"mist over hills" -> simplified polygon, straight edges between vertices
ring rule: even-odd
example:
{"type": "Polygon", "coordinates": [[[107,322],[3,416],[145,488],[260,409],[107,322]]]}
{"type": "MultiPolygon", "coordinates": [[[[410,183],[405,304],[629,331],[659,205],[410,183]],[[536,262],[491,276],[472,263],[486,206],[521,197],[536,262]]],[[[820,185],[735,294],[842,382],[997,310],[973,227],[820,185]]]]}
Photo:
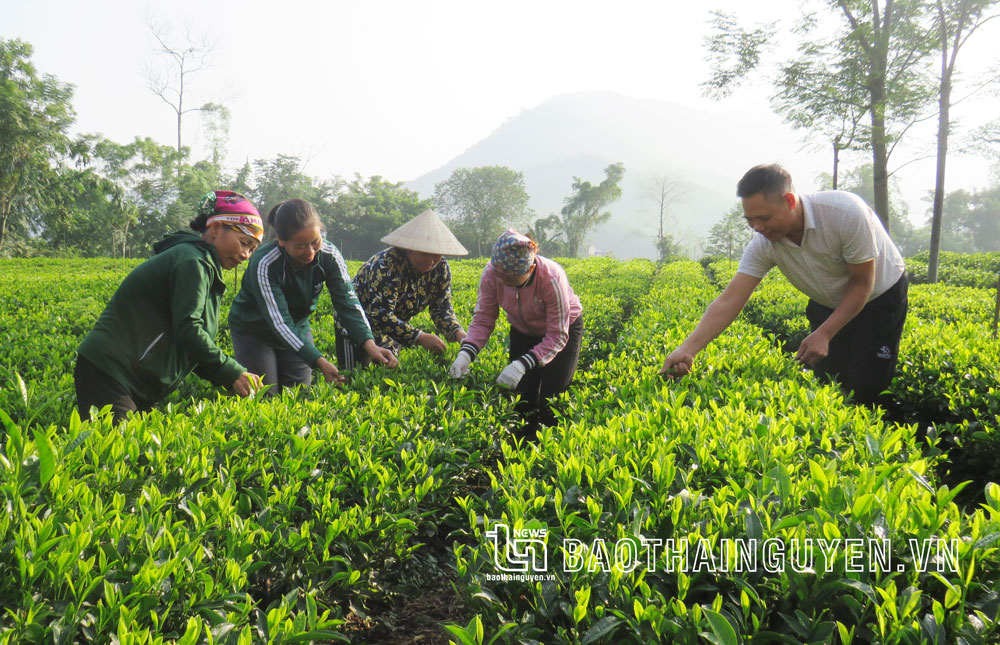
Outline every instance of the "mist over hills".
{"type": "Polygon", "coordinates": [[[652,175],[667,175],[686,184],[687,194],[671,206],[671,232],[697,254],[711,226],[736,203],[735,186],[740,176],[754,164],[777,161],[786,165],[804,189],[827,160],[812,152],[803,152],[801,134],[792,131],[769,112],[736,111],[716,113],[658,100],[638,99],[615,93],[597,91],[560,95],[507,120],[490,135],[444,165],[409,182],[406,186],[430,198],[436,183],[446,180],[455,169],[499,164],[522,172],[536,218],[559,212],[571,190],[574,175],[597,184],[603,179],[603,168],[620,160],[626,167],[622,199],[611,205],[612,219],[587,239],[598,250],[620,258],[655,257],[653,204],[641,196],[652,175]]]}

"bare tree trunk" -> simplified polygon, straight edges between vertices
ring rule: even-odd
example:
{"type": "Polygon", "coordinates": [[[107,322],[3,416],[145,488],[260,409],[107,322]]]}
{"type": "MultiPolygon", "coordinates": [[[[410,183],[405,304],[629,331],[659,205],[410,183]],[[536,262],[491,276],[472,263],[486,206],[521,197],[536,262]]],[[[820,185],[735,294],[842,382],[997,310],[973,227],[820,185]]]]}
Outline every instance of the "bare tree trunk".
{"type": "Polygon", "coordinates": [[[933,208],[927,279],[928,283],[937,283],[943,214],[943,205],[945,193],[945,175],[950,124],[950,97],[951,87],[950,78],[942,77],[940,100],[937,151],[937,161],[935,187],[933,202],[933,208]]]}
{"type": "Polygon", "coordinates": [[[130,225],[130,221],[126,221],[125,227],[123,232],[122,243],[122,256],[123,260],[126,256],[127,246],[127,238],[128,232],[130,225]]]}
{"type": "Polygon", "coordinates": [[[834,139],[833,146],[833,160],[832,183],[832,189],[837,191],[838,187],[839,155],[839,143],[840,137],[839,135],[834,139]]]}
{"type": "Polygon", "coordinates": [[[6,233],[7,224],[9,216],[8,212],[5,211],[0,217],[0,248],[2,248],[6,233]]]}
{"type": "Polygon", "coordinates": [[[184,66],[182,61],[180,69],[181,69],[179,77],[179,87],[176,112],[177,110],[177,152],[180,153],[182,146],[182,117],[184,113],[183,107],[184,91],[184,66]]]}
{"type": "Polygon", "coordinates": [[[884,104],[881,100],[872,105],[872,119],[873,129],[872,133],[873,167],[874,209],[887,232],[889,232],[889,205],[887,159],[887,148],[885,131],[884,104]]]}
{"type": "Polygon", "coordinates": [[[872,126],[871,142],[873,155],[873,172],[874,210],[888,233],[889,231],[888,156],[885,121],[886,95],[886,75],[888,63],[889,36],[893,27],[892,0],[886,0],[884,11],[884,24],[877,8],[877,2],[873,2],[873,35],[871,45],[871,67],[868,85],[871,99],[871,106],[870,110],[872,126]]]}

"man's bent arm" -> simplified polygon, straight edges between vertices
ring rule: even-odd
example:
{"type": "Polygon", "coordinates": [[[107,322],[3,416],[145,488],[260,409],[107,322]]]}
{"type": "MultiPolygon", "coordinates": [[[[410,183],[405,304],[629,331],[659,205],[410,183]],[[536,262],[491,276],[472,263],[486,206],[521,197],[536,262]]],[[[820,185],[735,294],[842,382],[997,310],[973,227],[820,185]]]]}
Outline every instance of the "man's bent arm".
{"type": "Polygon", "coordinates": [[[865,307],[873,290],[875,270],[875,260],[871,260],[858,264],[847,264],[849,277],[849,281],[841,301],[828,318],[811,334],[803,340],[796,354],[796,359],[808,366],[813,366],[828,355],[830,340],[865,307]]]}
{"type": "Polygon", "coordinates": [[[847,264],[849,279],[842,301],[824,323],[817,328],[816,332],[822,332],[828,338],[832,338],[864,308],[874,288],[875,272],[875,259],[859,264],[847,264]]]}

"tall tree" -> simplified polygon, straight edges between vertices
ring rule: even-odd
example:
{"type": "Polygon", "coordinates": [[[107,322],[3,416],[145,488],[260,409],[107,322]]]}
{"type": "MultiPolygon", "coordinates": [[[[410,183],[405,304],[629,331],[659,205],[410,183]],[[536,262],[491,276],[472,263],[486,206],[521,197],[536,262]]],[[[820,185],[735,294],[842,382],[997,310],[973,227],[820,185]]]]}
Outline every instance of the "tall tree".
{"type": "Polygon", "coordinates": [[[646,177],[641,193],[641,199],[649,205],[655,228],[654,241],[660,260],[666,260],[679,253],[679,246],[672,235],[667,232],[673,222],[670,216],[670,207],[685,196],[690,190],[682,181],[662,173],[654,173],[646,177]]]}
{"type": "Polygon", "coordinates": [[[586,237],[593,229],[609,220],[612,213],[602,210],[621,197],[620,183],[625,173],[624,164],[614,162],[605,168],[605,179],[596,186],[575,176],[572,186],[574,193],[565,199],[565,205],[561,211],[562,219],[562,226],[567,242],[567,256],[577,257],[581,246],[586,237]]]}
{"type": "Polygon", "coordinates": [[[723,256],[731,260],[739,260],[745,247],[753,237],[753,230],[748,226],[740,203],[736,203],[717,223],[713,225],[709,233],[708,244],[703,252],[707,256],[723,256]]]}
{"type": "Polygon", "coordinates": [[[50,74],[39,74],[30,60],[33,48],[27,43],[17,39],[9,40],[0,39],[0,249],[7,238],[18,212],[28,212],[31,200],[39,198],[52,178],[52,161],[67,150],[69,143],[67,132],[74,119],[74,113],[71,106],[72,86],[61,82],[50,74]]]}
{"type": "Polygon", "coordinates": [[[528,204],[530,199],[525,189],[523,174],[504,166],[487,166],[468,169],[456,169],[448,179],[435,185],[434,202],[438,212],[453,223],[455,234],[472,253],[480,257],[488,253],[497,237],[509,226],[520,227],[526,225],[533,213],[528,204]]]}
{"type": "Polygon", "coordinates": [[[951,118],[953,79],[958,56],[963,46],[978,29],[999,15],[996,10],[998,0],[935,0],[935,23],[941,67],[939,76],[937,154],[935,185],[932,211],[930,249],[927,280],[931,283],[937,282],[938,267],[945,194],[945,176],[951,118]]]}
{"type": "Polygon", "coordinates": [[[206,69],[214,52],[215,44],[206,34],[195,34],[185,25],[183,38],[174,36],[168,26],[147,14],[146,24],[155,43],[154,54],[158,58],[146,65],[145,76],[147,87],[172,109],[176,120],[176,150],[181,153],[182,143],[183,117],[188,113],[220,111],[220,103],[209,102],[192,107],[190,94],[192,78],[206,69]]]}
{"type": "MultiPolygon", "coordinates": [[[[792,33],[800,40],[797,57],[780,65],[775,84],[774,106],[793,124],[810,128],[815,122],[813,115],[839,133],[854,132],[872,154],[874,174],[874,208],[888,229],[888,162],[892,151],[915,121],[932,94],[924,66],[931,46],[928,32],[922,24],[923,0],[826,0],[825,5],[838,20],[838,31],[830,37],[814,36],[816,21],[808,17],[806,28],[792,33]],[[862,112],[868,117],[864,130],[858,134],[853,127],[862,112]]],[[[734,31],[727,39],[718,35],[707,40],[710,56],[717,60],[737,60],[736,64],[717,64],[710,79],[705,85],[710,95],[732,91],[763,59],[762,48],[773,34],[764,33],[757,39],[740,38],[745,31],[733,20],[722,22],[716,20],[716,29],[734,31]]]]}

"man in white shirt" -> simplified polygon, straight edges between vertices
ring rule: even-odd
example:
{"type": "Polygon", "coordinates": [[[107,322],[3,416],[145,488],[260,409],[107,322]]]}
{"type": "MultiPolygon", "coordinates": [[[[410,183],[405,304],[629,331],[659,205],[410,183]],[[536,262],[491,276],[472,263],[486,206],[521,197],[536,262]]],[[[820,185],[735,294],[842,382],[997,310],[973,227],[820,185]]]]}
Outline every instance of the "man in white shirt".
{"type": "Polygon", "coordinates": [[[690,373],[695,355],[734,321],[759,283],[772,267],[777,266],[794,286],[810,297],[806,312],[813,332],[802,341],[795,358],[821,375],[836,379],[858,404],[874,405],[892,380],[907,307],[907,280],[903,259],[873,210],[859,196],[839,190],[800,195],[795,193],[789,173],[778,164],[756,166],[746,173],[736,187],[748,224],[757,232],[743,253],[737,272],[722,294],[711,303],[694,331],[666,358],[660,373],[674,377],[690,373]]]}

